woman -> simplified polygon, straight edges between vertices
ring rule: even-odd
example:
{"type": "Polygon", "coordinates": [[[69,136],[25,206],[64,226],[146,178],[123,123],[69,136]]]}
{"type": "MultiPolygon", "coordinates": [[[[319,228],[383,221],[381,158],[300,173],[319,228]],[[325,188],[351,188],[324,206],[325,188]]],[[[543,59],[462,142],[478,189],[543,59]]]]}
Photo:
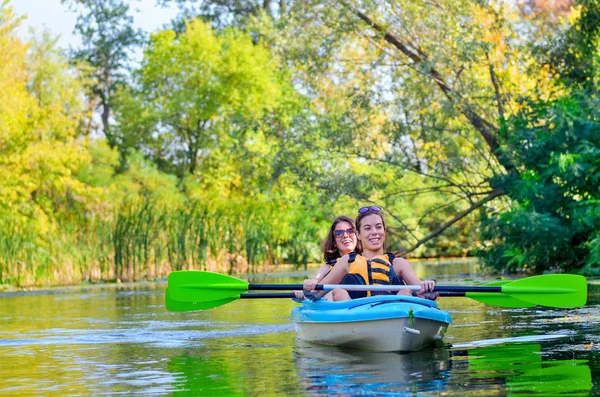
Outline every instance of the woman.
{"type": "MultiPolygon", "coordinates": [[[[312,290],[329,272],[339,258],[353,252],[359,252],[357,245],[358,242],[356,237],[354,221],[350,218],[346,216],[339,216],[333,221],[323,246],[325,264],[320,267],[314,277],[303,282],[303,286],[304,290],[312,290]]],[[[295,291],[295,295],[297,299],[304,299],[303,291],[295,291]]]]}
{"type": "MultiPolygon", "coordinates": [[[[420,296],[427,297],[433,292],[435,285],[434,281],[428,280],[422,281],[418,278],[410,264],[403,258],[389,256],[384,254],[386,231],[385,223],[380,207],[370,206],[361,208],[356,219],[357,238],[362,247],[362,254],[358,255],[351,253],[341,257],[329,273],[319,283],[324,284],[352,283],[347,280],[352,278],[355,283],[386,285],[391,284],[420,284],[422,289],[416,293],[420,296]]],[[[343,289],[334,289],[331,297],[335,301],[351,300],[349,292],[343,289]]],[[[314,285],[304,284],[304,290],[305,296],[310,294],[318,298],[324,295],[327,291],[313,291],[314,285]]],[[[411,291],[405,288],[397,294],[410,295],[411,291]]],[[[437,293],[432,298],[437,298],[437,293]]],[[[369,293],[365,295],[373,295],[369,293]]]]}

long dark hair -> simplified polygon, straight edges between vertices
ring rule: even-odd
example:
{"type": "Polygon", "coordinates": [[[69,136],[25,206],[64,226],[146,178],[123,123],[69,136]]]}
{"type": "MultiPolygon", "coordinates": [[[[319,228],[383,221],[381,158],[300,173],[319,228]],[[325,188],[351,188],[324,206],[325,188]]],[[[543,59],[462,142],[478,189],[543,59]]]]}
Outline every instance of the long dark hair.
{"type": "MultiPolygon", "coordinates": [[[[341,257],[341,253],[339,251],[336,244],[336,240],[334,235],[334,231],[338,223],[342,222],[346,222],[352,226],[356,231],[354,220],[349,217],[345,216],[339,216],[335,218],[331,226],[328,234],[323,244],[324,259],[327,263],[341,257]]],[[[357,241],[357,245],[353,252],[361,253],[358,240],[357,241]]]]}

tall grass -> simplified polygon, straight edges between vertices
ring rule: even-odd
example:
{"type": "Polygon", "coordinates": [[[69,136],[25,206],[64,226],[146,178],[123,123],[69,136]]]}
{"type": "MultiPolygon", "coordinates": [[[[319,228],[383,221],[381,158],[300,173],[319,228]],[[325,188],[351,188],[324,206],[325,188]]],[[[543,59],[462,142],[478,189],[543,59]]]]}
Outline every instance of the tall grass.
{"type": "Polygon", "coordinates": [[[0,284],[17,286],[70,284],[84,282],[105,282],[143,280],[165,277],[173,270],[198,269],[232,273],[257,272],[264,268],[289,263],[298,266],[320,259],[316,231],[318,227],[310,222],[295,222],[303,215],[292,209],[282,209],[267,202],[242,200],[236,202],[216,203],[190,200],[181,205],[166,205],[141,195],[126,199],[111,213],[101,215],[92,213],[64,215],[50,228],[42,233],[30,222],[19,221],[6,217],[0,217],[0,284]]]}
{"type": "Polygon", "coordinates": [[[52,262],[52,259],[48,250],[48,245],[42,238],[41,234],[33,232],[29,224],[22,222],[18,222],[16,218],[6,217],[0,217],[0,284],[9,284],[17,286],[29,285],[40,279],[42,273],[48,270],[52,262]]]}
{"type": "Polygon", "coordinates": [[[209,249],[211,246],[217,250],[219,238],[216,234],[215,223],[213,217],[218,216],[199,202],[195,202],[191,206],[178,209],[170,212],[165,218],[165,237],[168,260],[174,270],[180,270],[194,268],[205,270],[207,267],[209,249]]]}

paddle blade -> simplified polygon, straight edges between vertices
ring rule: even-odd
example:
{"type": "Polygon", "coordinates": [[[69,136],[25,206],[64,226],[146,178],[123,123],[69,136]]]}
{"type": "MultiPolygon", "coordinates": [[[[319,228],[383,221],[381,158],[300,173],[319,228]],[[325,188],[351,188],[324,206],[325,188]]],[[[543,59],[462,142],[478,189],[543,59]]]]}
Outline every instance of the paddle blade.
{"type": "Polygon", "coordinates": [[[550,274],[530,277],[513,281],[501,286],[502,294],[507,294],[517,299],[532,303],[537,305],[560,308],[570,308],[584,306],[587,301],[587,281],[584,276],[565,274],[550,274]]]}
{"type": "Polygon", "coordinates": [[[168,279],[169,296],[172,301],[193,303],[202,302],[208,302],[226,300],[231,301],[239,298],[240,293],[248,290],[248,283],[244,281],[230,276],[212,272],[198,271],[176,271],[169,274],[168,279]]]}
{"type": "Polygon", "coordinates": [[[216,307],[224,305],[238,299],[240,294],[236,297],[232,297],[225,299],[214,300],[210,301],[198,302],[182,302],[174,300],[171,297],[169,288],[167,288],[165,295],[165,301],[167,310],[177,312],[182,312],[202,310],[210,309],[216,307]]]}
{"type": "MultiPolygon", "coordinates": [[[[527,302],[502,293],[473,292],[467,292],[465,296],[485,304],[508,308],[528,308],[536,305],[533,303],[527,302]]],[[[510,281],[499,281],[485,284],[482,286],[501,286],[506,285],[510,281]]]]}

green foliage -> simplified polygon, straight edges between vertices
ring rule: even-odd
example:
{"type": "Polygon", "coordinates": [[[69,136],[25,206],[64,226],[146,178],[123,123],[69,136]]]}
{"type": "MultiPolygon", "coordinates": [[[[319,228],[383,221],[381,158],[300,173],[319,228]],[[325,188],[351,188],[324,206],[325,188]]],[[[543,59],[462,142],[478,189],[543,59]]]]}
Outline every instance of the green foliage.
{"type": "Polygon", "coordinates": [[[278,70],[278,62],[267,49],[260,45],[254,45],[250,36],[232,28],[219,33],[203,22],[196,20],[189,23],[182,34],[178,35],[173,31],[167,30],[154,34],[145,53],[140,70],[136,72],[139,89],[124,100],[118,119],[123,136],[140,137],[136,147],[145,149],[164,172],[176,173],[182,179],[187,173],[203,175],[213,174],[212,168],[222,163],[220,156],[223,152],[229,154],[261,137],[262,132],[258,123],[265,115],[275,110],[281,100],[283,76],[278,70]],[[134,111],[138,116],[134,120],[129,115],[134,111]]]}
{"type": "Polygon", "coordinates": [[[523,101],[522,111],[508,124],[511,132],[505,153],[520,173],[497,180],[510,198],[505,208],[497,208],[486,216],[483,226],[484,236],[491,242],[483,251],[485,262],[497,269],[518,270],[526,267],[538,271],[562,269],[568,271],[578,270],[586,274],[598,274],[600,268],[597,233],[600,222],[598,211],[598,162],[600,152],[597,86],[599,22],[597,1],[582,1],[571,17],[570,24],[563,34],[544,44],[552,50],[546,60],[556,75],[560,96],[552,101],[523,101]]]}
{"type": "Polygon", "coordinates": [[[14,35],[18,20],[4,1],[0,10],[0,282],[18,285],[161,277],[174,269],[198,268],[223,272],[253,272],[287,263],[298,267],[322,260],[319,246],[333,217],[344,214],[354,217],[356,208],[369,203],[385,207],[389,229],[388,249],[422,257],[467,255],[481,245],[486,263],[499,270],[582,269],[591,274],[600,268],[600,242],[597,196],[598,121],[596,108],[597,20],[593,1],[543,18],[536,8],[466,0],[437,2],[389,1],[161,1],[182,6],[176,26],[150,35],[141,62],[129,77],[132,50],[140,41],[127,2],[119,0],[63,0],[79,13],[76,30],[83,38],[83,48],[73,52],[78,68],[70,67],[48,35],[25,44],[14,35]],[[92,113],[100,108],[105,139],[92,139],[92,113]]]}
{"type": "MultiPolygon", "coordinates": [[[[597,77],[597,39],[600,32],[600,2],[596,0],[584,0],[577,3],[579,16],[576,22],[572,24],[566,32],[550,44],[550,63],[561,72],[561,79],[571,86],[591,89],[597,77]]],[[[542,48],[542,53],[546,52],[549,48],[542,48]]]]}
{"type": "Polygon", "coordinates": [[[3,2],[0,9],[0,118],[0,217],[4,225],[0,238],[4,252],[0,261],[0,282],[7,280],[25,284],[37,281],[56,271],[60,265],[51,239],[57,228],[56,218],[73,210],[84,211],[94,191],[74,176],[79,168],[89,161],[89,157],[75,138],[79,119],[83,108],[81,101],[82,88],[76,71],[70,70],[66,61],[54,47],[54,41],[46,35],[26,45],[19,40],[14,32],[18,23],[7,3],[3,2]]]}
{"type": "Polygon", "coordinates": [[[597,231],[600,226],[600,214],[598,210],[598,187],[600,183],[600,171],[598,167],[600,156],[600,120],[598,112],[598,99],[584,91],[545,105],[541,104],[534,111],[523,114],[520,118],[513,120],[511,147],[515,164],[523,170],[521,179],[506,182],[505,188],[511,200],[507,209],[490,213],[484,224],[484,237],[492,242],[483,252],[486,263],[498,269],[519,270],[525,267],[539,271],[558,268],[568,271],[583,268],[587,272],[596,272],[599,265],[597,253],[597,231]]]}
{"type": "Polygon", "coordinates": [[[87,123],[91,125],[94,112],[98,107],[102,123],[102,131],[110,146],[120,150],[121,172],[126,168],[127,137],[119,135],[119,130],[113,131],[111,123],[113,108],[118,100],[118,91],[126,82],[128,71],[130,67],[131,55],[136,46],[142,43],[143,36],[140,30],[133,28],[133,17],[130,13],[130,6],[127,1],[117,0],[61,0],[62,4],[68,5],[72,11],[78,12],[77,21],[73,32],[80,36],[82,41],[82,48],[73,51],[72,56],[78,63],[83,63],[88,75],[87,79],[90,113],[87,123]]]}
{"type": "MultiPolygon", "coordinates": [[[[179,78],[180,96],[170,102],[161,96],[171,94],[168,85],[154,92],[155,83],[147,79],[147,91],[121,90],[116,102],[123,117],[116,133],[124,132],[118,142],[107,139],[76,138],[87,116],[83,102],[88,77],[68,65],[55,46],[55,40],[47,36],[28,44],[21,42],[13,33],[19,22],[5,2],[0,10],[0,144],[0,283],[24,285],[122,279],[127,280],[165,276],[171,269],[196,268],[230,272],[255,271],[267,264],[293,263],[300,266],[319,259],[314,218],[305,219],[303,209],[311,196],[290,186],[296,177],[286,169],[274,171],[274,159],[280,147],[275,131],[287,128],[296,108],[291,88],[285,84],[287,76],[266,48],[252,44],[251,37],[233,29],[218,34],[200,22],[193,22],[189,32],[177,38],[168,32],[156,37],[171,37],[174,42],[158,44],[151,50],[168,60],[170,50],[179,48],[180,61],[163,78],[179,78]],[[174,147],[164,123],[172,116],[174,131],[185,125],[185,113],[179,120],[171,110],[185,111],[207,125],[207,145],[201,148],[202,174],[193,175],[183,171],[178,177],[166,171],[178,168],[178,158],[152,156],[153,133],[166,132],[163,150],[174,147]],[[212,68],[196,70],[206,59],[215,62],[212,68]],[[188,93],[196,96],[196,102],[184,103],[188,93]],[[187,59],[201,47],[210,51],[198,51],[199,58],[187,59]],[[122,168],[123,155],[129,167],[122,168]],[[215,47],[204,47],[212,39],[215,47]],[[151,95],[140,102],[141,94],[151,95]],[[275,108],[288,110],[276,114],[275,108]],[[180,74],[189,71],[186,79],[180,74]]],[[[158,74],[161,65],[148,63],[141,70],[158,74]]],[[[90,26],[90,41],[98,33],[90,26]]]]}

